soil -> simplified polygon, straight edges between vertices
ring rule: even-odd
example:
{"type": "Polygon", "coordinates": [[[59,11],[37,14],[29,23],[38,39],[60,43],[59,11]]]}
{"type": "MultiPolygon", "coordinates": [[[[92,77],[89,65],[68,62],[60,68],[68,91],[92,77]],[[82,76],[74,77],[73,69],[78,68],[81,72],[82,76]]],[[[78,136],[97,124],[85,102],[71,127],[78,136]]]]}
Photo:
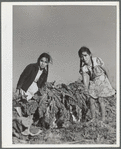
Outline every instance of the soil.
{"type": "MultiPolygon", "coordinates": [[[[98,103],[95,104],[96,110],[96,120],[92,122],[88,123],[88,122],[90,119],[90,110],[88,110],[88,112],[86,116],[86,122],[82,121],[81,119],[78,121],[74,121],[74,119],[65,121],[61,127],[57,127],[54,122],[53,124],[53,127],[43,128],[39,127],[41,126],[36,127],[38,126],[31,125],[29,130],[32,134],[36,134],[39,130],[43,130],[37,135],[34,135],[36,136],[30,134],[25,136],[26,135],[23,135],[19,132],[18,134],[14,129],[13,132],[13,144],[116,144],[117,140],[116,139],[116,96],[113,96],[106,99],[105,100],[106,115],[106,119],[104,123],[101,123],[100,118],[101,117],[99,108],[98,103]]],[[[17,115],[16,111],[13,111],[14,114],[13,115],[14,120],[17,120],[17,115]]]]}

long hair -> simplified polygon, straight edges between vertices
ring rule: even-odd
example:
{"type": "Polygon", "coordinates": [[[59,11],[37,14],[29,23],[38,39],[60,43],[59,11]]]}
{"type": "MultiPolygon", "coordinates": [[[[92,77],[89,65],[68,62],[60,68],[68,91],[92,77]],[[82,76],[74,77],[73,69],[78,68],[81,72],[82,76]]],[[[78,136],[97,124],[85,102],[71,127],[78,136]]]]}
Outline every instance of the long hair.
{"type": "MultiPolygon", "coordinates": [[[[41,59],[44,57],[48,59],[48,63],[52,63],[51,64],[53,63],[52,57],[47,53],[42,53],[37,60],[38,67],[39,65],[41,64],[39,64],[41,59]]],[[[47,64],[47,66],[47,73],[49,68],[47,64]]]]}
{"type": "Polygon", "coordinates": [[[82,70],[82,68],[84,64],[82,58],[82,54],[83,52],[87,52],[87,54],[89,54],[91,59],[92,65],[92,69],[94,69],[94,65],[92,60],[91,51],[90,52],[89,48],[86,47],[84,46],[80,48],[78,52],[78,55],[80,59],[80,63],[79,72],[83,71],[82,70]]]}
{"type": "MultiPolygon", "coordinates": [[[[79,72],[81,73],[82,72],[82,68],[84,65],[84,64],[81,57],[83,52],[88,52],[86,53],[90,55],[90,57],[92,65],[92,73],[94,70],[94,64],[92,59],[92,55],[90,54],[92,54],[90,50],[88,49],[90,48],[88,48],[84,46],[80,48],[78,52],[78,54],[80,58],[80,65],[79,72]]],[[[103,67],[100,66],[100,67],[104,72],[107,77],[108,77],[108,75],[106,71],[103,67]]],[[[90,71],[89,72],[90,74],[90,71]]],[[[91,77],[91,74],[90,75],[91,77]]]]}

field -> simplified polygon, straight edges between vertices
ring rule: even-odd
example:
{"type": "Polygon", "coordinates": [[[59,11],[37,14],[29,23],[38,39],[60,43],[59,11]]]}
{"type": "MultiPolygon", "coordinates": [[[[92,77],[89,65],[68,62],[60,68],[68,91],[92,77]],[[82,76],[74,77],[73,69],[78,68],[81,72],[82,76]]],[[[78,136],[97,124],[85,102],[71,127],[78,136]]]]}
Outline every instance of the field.
{"type": "MultiPolygon", "coordinates": [[[[91,116],[89,107],[88,102],[88,97],[84,90],[84,87],[82,83],[76,81],[68,85],[60,84],[54,87],[54,83],[48,83],[45,88],[41,92],[43,96],[35,96],[36,101],[39,99],[39,120],[37,114],[34,109],[36,109],[33,104],[26,109],[27,116],[22,119],[19,117],[17,112],[15,108],[13,108],[13,144],[116,144],[117,140],[116,139],[116,96],[109,97],[104,99],[106,110],[106,119],[105,123],[101,123],[100,119],[101,117],[99,103],[95,101],[96,113],[96,118],[94,122],[90,122],[91,116]],[[22,134],[21,131],[25,127],[29,127],[28,135],[22,134]],[[83,119],[82,114],[82,108],[84,108],[86,112],[85,113],[85,119],[83,119]],[[32,112],[35,113],[32,117],[32,112]],[[41,130],[40,134],[37,132],[41,130]]],[[[15,95],[13,101],[15,101],[17,97],[15,95]]]]}

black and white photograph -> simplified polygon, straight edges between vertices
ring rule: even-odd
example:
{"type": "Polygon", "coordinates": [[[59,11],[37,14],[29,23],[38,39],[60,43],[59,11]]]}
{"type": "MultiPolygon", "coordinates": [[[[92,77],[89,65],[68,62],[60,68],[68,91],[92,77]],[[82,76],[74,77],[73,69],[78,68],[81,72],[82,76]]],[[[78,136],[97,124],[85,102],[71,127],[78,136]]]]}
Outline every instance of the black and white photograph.
{"type": "Polygon", "coordinates": [[[119,68],[120,64],[119,35],[119,2],[114,1],[108,2],[102,1],[104,2],[8,2],[6,3],[2,2],[2,17],[1,15],[2,24],[2,76],[2,147],[25,147],[71,147],[119,147],[120,141],[120,134],[119,130],[120,124],[120,99],[119,68]]]}

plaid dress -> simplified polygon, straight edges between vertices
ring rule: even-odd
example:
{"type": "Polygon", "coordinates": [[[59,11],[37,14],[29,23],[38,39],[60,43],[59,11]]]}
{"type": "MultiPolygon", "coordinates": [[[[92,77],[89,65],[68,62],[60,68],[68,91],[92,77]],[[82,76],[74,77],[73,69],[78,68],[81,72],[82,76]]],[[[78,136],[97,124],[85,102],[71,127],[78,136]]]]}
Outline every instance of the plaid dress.
{"type": "Polygon", "coordinates": [[[115,90],[112,87],[110,83],[106,74],[105,73],[104,69],[101,67],[105,64],[104,63],[101,58],[95,57],[93,59],[92,57],[93,64],[93,68],[92,70],[92,66],[86,65],[85,64],[82,68],[82,73],[85,74],[85,73],[89,75],[90,76],[89,89],[89,93],[91,97],[96,98],[103,97],[107,97],[111,96],[115,94],[115,90]]]}

